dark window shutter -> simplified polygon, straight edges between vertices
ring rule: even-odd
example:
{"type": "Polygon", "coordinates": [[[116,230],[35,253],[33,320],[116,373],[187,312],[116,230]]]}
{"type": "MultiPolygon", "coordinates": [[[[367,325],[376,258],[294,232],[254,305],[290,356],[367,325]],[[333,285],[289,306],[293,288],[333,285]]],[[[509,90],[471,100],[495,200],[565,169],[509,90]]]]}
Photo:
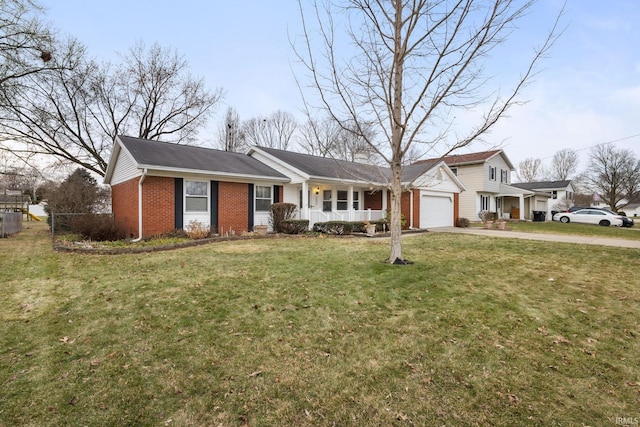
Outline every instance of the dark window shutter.
{"type": "Polygon", "coordinates": [[[210,192],[210,231],[213,233],[218,233],[218,203],[219,185],[218,181],[211,181],[210,184],[211,189],[210,192]]]}
{"type": "Polygon", "coordinates": [[[174,216],[175,220],[174,223],[175,229],[182,229],[184,225],[183,222],[183,199],[183,178],[174,178],[175,186],[174,197],[175,201],[174,206],[174,216]]]}
{"type": "Polygon", "coordinates": [[[273,203],[279,203],[281,202],[280,197],[280,192],[281,186],[277,185],[274,185],[273,188],[273,203]]]}
{"type": "Polygon", "coordinates": [[[254,223],[254,200],[255,196],[254,189],[254,184],[248,184],[248,230],[246,231],[250,231],[253,229],[254,223]]]}

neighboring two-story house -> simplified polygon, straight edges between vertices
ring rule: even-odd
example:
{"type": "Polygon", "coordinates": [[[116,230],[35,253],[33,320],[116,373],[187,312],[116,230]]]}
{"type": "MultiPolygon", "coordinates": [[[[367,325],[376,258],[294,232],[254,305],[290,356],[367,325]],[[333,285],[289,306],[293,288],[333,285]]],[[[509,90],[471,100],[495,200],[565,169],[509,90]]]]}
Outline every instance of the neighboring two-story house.
{"type": "Polygon", "coordinates": [[[576,191],[576,189],[571,180],[561,180],[559,181],[546,181],[511,184],[515,187],[536,192],[549,193],[550,199],[547,205],[546,214],[546,219],[550,221],[554,212],[566,210],[573,205],[573,197],[576,191]]]}
{"type": "Polygon", "coordinates": [[[459,216],[473,220],[479,220],[479,212],[484,211],[495,212],[499,218],[524,220],[534,218],[534,211],[547,211],[549,198],[548,194],[520,188],[511,185],[511,172],[516,170],[502,149],[488,151],[448,156],[442,159],[454,173],[467,190],[459,195],[459,216]]]}

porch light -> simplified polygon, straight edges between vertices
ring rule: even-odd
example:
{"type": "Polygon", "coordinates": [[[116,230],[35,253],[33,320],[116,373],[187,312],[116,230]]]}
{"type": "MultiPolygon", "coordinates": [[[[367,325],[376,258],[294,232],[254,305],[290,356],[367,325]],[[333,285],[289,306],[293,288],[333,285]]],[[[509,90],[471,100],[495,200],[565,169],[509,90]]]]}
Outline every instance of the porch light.
{"type": "Polygon", "coordinates": [[[319,195],[320,191],[320,188],[318,187],[317,186],[314,190],[315,195],[319,195]]]}

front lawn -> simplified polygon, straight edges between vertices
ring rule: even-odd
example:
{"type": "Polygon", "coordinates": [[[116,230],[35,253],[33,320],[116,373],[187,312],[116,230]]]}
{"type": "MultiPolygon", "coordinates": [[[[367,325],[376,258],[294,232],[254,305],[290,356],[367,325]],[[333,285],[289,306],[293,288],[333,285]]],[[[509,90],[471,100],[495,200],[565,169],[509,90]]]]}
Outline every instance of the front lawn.
{"type": "Polygon", "coordinates": [[[69,425],[269,426],[490,425],[615,425],[617,417],[640,417],[640,280],[630,267],[640,265],[640,251],[635,250],[427,232],[404,240],[405,255],[414,265],[390,266],[380,262],[389,255],[387,240],[356,238],[288,238],[223,242],[165,252],[113,255],[88,255],[52,252],[45,225],[33,223],[12,239],[0,239],[0,383],[0,425],[48,426],[69,425]]]}
{"type": "Polygon", "coordinates": [[[540,222],[522,221],[507,221],[506,228],[513,231],[517,231],[537,233],[566,234],[575,235],[605,237],[640,240],[640,222],[636,221],[634,227],[625,228],[612,226],[606,227],[596,225],[572,223],[565,224],[555,221],[540,222]]]}

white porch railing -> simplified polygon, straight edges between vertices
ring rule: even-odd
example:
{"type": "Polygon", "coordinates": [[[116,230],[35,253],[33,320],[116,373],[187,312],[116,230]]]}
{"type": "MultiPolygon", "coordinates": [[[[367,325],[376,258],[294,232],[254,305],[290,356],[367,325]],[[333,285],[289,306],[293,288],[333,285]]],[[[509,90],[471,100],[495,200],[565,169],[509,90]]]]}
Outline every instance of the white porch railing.
{"type": "Polygon", "coordinates": [[[385,217],[385,210],[377,210],[367,209],[365,210],[360,210],[338,211],[334,210],[330,212],[326,212],[319,210],[309,210],[309,221],[311,226],[317,222],[338,221],[373,221],[381,219],[385,217]]]}

